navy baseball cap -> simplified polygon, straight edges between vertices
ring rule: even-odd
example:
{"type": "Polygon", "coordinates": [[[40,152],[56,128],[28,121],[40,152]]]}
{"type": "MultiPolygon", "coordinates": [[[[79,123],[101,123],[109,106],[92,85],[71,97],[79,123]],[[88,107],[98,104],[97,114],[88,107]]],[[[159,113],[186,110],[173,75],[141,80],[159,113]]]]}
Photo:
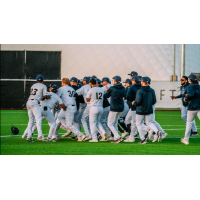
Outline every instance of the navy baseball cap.
{"type": "Polygon", "coordinates": [[[51,83],[48,87],[49,88],[51,88],[54,84],[55,83],[51,83]]]}
{"type": "Polygon", "coordinates": [[[140,81],[144,82],[149,83],[149,78],[147,77],[142,77],[142,80],[140,81]]]}
{"type": "Polygon", "coordinates": [[[110,81],[110,79],[106,77],[105,76],[102,80],[103,83],[105,81],[109,83],[110,81]]]}
{"type": "Polygon", "coordinates": [[[44,80],[44,76],[42,75],[37,75],[36,80],[39,81],[43,81],[44,80]]]}
{"type": "Polygon", "coordinates": [[[90,81],[90,77],[85,77],[84,76],[83,81],[90,81]]]}
{"type": "Polygon", "coordinates": [[[76,77],[72,77],[70,80],[70,82],[74,82],[78,83],[78,79],[76,77]]]}
{"type": "Polygon", "coordinates": [[[132,84],[131,80],[130,79],[126,79],[126,81],[122,83],[127,83],[132,84]]]}
{"type": "Polygon", "coordinates": [[[98,78],[94,75],[91,77],[90,78],[96,79],[98,78]]]}
{"type": "Polygon", "coordinates": [[[195,81],[197,80],[197,76],[193,74],[190,74],[188,77],[190,80],[195,81]]]}
{"type": "Polygon", "coordinates": [[[150,80],[148,82],[150,85],[151,81],[151,80],[148,76],[147,78],[150,80]]]}
{"type": "Polygon", "coordinates": [[[141,78],[138,76],[133,76],[131,80],[139,82],[140,80],[141,82],[141,78]]]}
{"type": "Polygon", "coordinates": [[[101,80],[97,78],[96,79],[97,84],[101,84],[101,80]]]}
{"type": "Polygon", "coordinates": [[[129,74],[127,75],[133,76],[137,76],[139,74],[137,72],[133,71],[129,74]]]}
{"type": "Polygon", "coordinates": [[[119,76],[114,76],[113,79],[117,82],[121,82],[121,77],[119,76]]]}
{"type": "Polygon", "coordinates": [[[51,86],[52,92],[56,93],[58,89],[58,86],[54,84],[54,85],[51,86]]]}

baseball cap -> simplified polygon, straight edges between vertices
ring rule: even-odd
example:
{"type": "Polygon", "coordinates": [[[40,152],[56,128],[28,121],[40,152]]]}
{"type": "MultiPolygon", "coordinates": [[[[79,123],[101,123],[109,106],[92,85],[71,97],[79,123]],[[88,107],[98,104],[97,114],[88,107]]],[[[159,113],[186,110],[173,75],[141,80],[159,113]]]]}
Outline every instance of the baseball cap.
{"type": "Polygon", "coordinates": [[[103,83],[105,81],[109,83],[110,81],[110,79],[106,77],[105,76],[102,80],[103,83]]]}
{"type": "Polygon", "coordinates": [[[90,81],[90,77],[85,77],[84,76],[83,81],[90,81]]]}
{"type": "Polygon", "coordinates": [[[54,85],[51,86],[52,92],[55,92],[56,93],[58,89],[58,86],[54,84],[54,85]]]}
{"type": "Polygon", "coordinates": [[[144,82],[149,83],[149,78],[147,77],[142,77],[142,80],[140,81],[144,82]]]}
{"type": "Polygon", "coordinates": [[[193,74],[190,74],[188,77],[190,80],[195,81],[197,80],[197,76],[193,74]]]}
{"type": "Polygon", "coordinates": [[[119,76],[114,76],[113,79],[117,82],[121,82],[121,77],[119,76]]]}
{"type": "Polygon", "coordinates": [[[39,81],[43,81],[44,80],[44,76],[40,74],[41,75],[37,75],[36,80],[39,81]]]}
{"type": "Polygon", "coordinates": [[[101,84],[101,80],[97,78],[96,79],[97,84],[101,84]]]}
{"type": "Polygon", "coordinates": [[[129,74],[127,75],[133,76],[137,76],[139,74],[137,72],[133,71],[129,74]]]}
{"type": "Polygon", "coordinates": [[[49,88],[51,88],[54,84],[55,83],[51,83],[48,87],[49,88]]]}
{"type": "Polygon", "coordinates": [[[70,80],[70,82],[74,82],[78,83],[78,79],[76,77],[72,77],[70,80]]]}
{"type": "Polygon", "coordinates": [[[139,82],[140,80],[141,82],[141,78],[138,76],[133,76],[131,80],[139,82]]]}
{"type": "Polygon", "coordinates": [[[148,76],[147,78],[150,80],[148,82],[150,85],[151,81],[151,80],[148,76]]]}
{"type": "Polygon", "coordinates": [[[130,79],[126,79],[126,81],[122,83],[127,83],[132,84],[131,80],[130,79]]]}
{"type": "Polygon", "coordinates": [[[94,75],[91,77],[90,78],[96,79],[98,78],[94,75]]]}

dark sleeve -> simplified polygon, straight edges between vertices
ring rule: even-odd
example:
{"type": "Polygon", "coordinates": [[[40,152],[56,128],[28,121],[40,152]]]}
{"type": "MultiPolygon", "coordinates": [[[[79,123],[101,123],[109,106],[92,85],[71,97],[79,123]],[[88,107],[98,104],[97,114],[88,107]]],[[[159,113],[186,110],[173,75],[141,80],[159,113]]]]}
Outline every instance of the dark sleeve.
{"type": "Polygon", "coordinates": [[[143,90],[139,89],[136,94],[135,104],[134,102],[135,105],[140,105],[142,102],[142,91],[143,90]]]}
{"type": "Polygon", "coordinates": [[[105,98],[109,98],[111,96],[112,90],[110,87],[104,95],[105,98]]]}
{"type": "Polygon", "coordinates": [[[153,92],[153,105],[157,102],[155,92],[152,88],[153,92]]]}
{"type": "Polygon", "coordinates": [[[181,98],[182,98],[183,95],[181,94],[177,96],[175,96],[176,99],[181,98]]]}
{"type": "Polygon", "coordinates": [[[191,87],[189,86],[187,90],[187,96],[185,97],[186,101],[187,101],[193,98],[194,94],[194,90],[193,89],[191,85],[191,87]]]}
{"type": "Polygon", "coordinates": [[[127,101],[131,101],[132,103],[132,88],[129,88],[127,95],[127,101]]]}

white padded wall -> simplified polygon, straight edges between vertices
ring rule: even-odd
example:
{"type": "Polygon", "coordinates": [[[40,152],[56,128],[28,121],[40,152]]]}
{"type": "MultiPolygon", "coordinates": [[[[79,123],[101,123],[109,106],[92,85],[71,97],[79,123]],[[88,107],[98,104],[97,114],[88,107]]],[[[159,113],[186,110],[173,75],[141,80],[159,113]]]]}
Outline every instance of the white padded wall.
{"type": "MultiPolygon", "coordinates": [[[[21,50],[56,51],[62,51],[61,74],[62,78],[75,76],[80,79],[86,76],[90,76],[95,75],[99,78],[107,77],[111,78],[116,75],[120,75],[123,80],[129,77],[126,75],[132,71],[137,71],[142,76],[149,76],[154,81],[169,81],[173,71],[173,44],[147,44],[149,45],[131,44],[126,45],[120,44],[71,44],[46,44],[48,45],[40,44],[23,44],[25,45],[18,44],[10,45],[3,44],[1,48],[4,50],[21,50]]],[[[186,75],[188,75],[192,72],[200,72],[200,45],[188,45],[186,47],[186,75]]],[[[180,80],[181,54],[181,45],[176,45],[176,72],[180,80]]]]}

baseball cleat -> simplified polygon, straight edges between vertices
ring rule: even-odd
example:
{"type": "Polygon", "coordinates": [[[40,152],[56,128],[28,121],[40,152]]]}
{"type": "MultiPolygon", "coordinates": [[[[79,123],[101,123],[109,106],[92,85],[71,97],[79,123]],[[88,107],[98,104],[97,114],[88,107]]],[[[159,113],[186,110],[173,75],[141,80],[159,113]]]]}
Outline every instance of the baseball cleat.
{"type": "Polygon", "coordinates": [[[73,140],[78,140],[78,137],[76,136],[71,138],[73,140]]]}
{"type": "Polygon", "coordinates": [[[27,138],[26,141],[30,142],[34,142],[36,141],[31,138],[27,138]]]}
{"type": "Polygon", "coordinates": [[[153,141],[151,142],[156,142],[158,138],[158,134],[156,132],[153,136],[153,141]]]}
{"type": "Polygon", "coordinates": [[[119,139],[112,141],[112,143],[119,143],[123,141],[124,140],[120,137],[119,139]]]}
{"type": "Polygon", "coordinates": [[[38,137],[37,140],[38,141],[48,142],[48,140],[42,137],[38,137]]]}
{"type": "Polygon", "coordinates": [[[27,138],[28,134],[23,134],[22,137],[23,139],[27,138]]]}
{"type": "Polygon", "coordinates": [[[47,140],[50,142],[56,142],[56,140],[54,140],[51,138],[47,137],[47,140]]]}
{"type": "Polygon", "coordinates": [[[189,145],[189,140],[187,140],[183,138],[182,137],[181,142],[187,145],[189,145]]]}
{"type": "Polygon", "coordinates": [[[137,144],[147,144],[147,142],[144,138],[144,140],[142,140],[137,144]]]}
{"type": "Polygon", "coordinates": [[[107,134],[106,131],[103,135],[103,139],[102,137],[103,141],[105,141],[107,140],[107,134]]]}
{"type": "Polygon", "coordinates": [[[167,137],[168,134],[164,132],[162,135],[162,139],[165,139],[163,138],[167,137]]]}
{"type": "Polygon", "coordinates": [[[115,138],[111,136],[107,138],[107,141],[113,141],[114,139],[115,138]]]}
{"type": "Polygon", "coordinates": [[[89,140],[89,142],[98,142],[98,140],[89,140]]]}
{"type": "Polygon", "coordinates": [[[144,135],[146,142],[148,138],[148,131],[145,136],[144,135]]]}
{"type": "Polygon", "coordinates": [[[198,133],[196,132],[191,131],[191,136],[190,134],[191,138],[193,136],[198,136],[198,133]]]}
{"type": "Polygon", "coordinates": [[[83,141],[88,141],[92,139],[92,136],[90,134],[88,137],[87,135],[83,141]]]}
{"type": "Polygon", "coordinates": [[[122,133],[122,139],[124,139],[128,134],[129,133],[126,132],[122,133]]]}
{"type": "Polygon", "coordinates": [[[71,132],[69,129],[66,134],[65,132],[64,136],[63,134],[62,136],[63,138],[68,137],[70,137],[68,136],[72,133],[71,132]]]}
{"type": "Polygon", "coordinates": [[[108,141],[102,138],[102,139],[98,141],[103,142],[108,141]]]}
{"type": "Polygon", "coordinates": [[[102,138],[100,134],[99,133],[97,135],[99,141],[101,138],[102,138]]]}
{"type": "Polygon", "coordinates": [[[158,133],[158,142],[161,142],[163,138],[162,139],[162,134],[159,130],[158,133]]]}
{"type": "Polygon", "coordinates": [[[135,139],[133,139],[129,137],[128,139],[124,140],[124,142],[135,142],[135,139]]]}
{"type": "Polygon", "coordinates": [[[84,140],[86,136],[83,134],[80,136],[78,136],[78,140],[79,142],[84,140]]]}
{"type": "Polygon", "coordinates": [[[57,135],[53,135],[52,138],[54,140],[60,140],[61,139],[59,134],[55,134],[57,135]]]}

